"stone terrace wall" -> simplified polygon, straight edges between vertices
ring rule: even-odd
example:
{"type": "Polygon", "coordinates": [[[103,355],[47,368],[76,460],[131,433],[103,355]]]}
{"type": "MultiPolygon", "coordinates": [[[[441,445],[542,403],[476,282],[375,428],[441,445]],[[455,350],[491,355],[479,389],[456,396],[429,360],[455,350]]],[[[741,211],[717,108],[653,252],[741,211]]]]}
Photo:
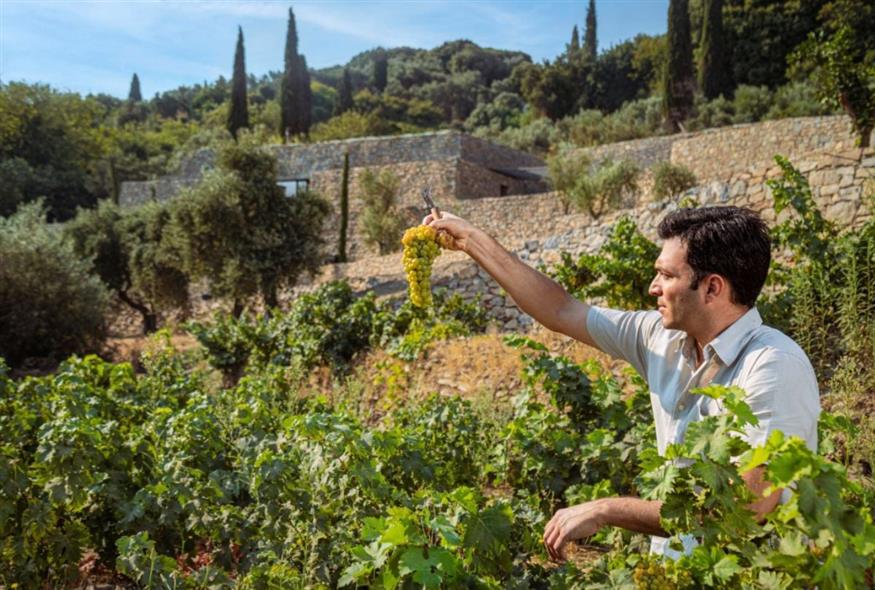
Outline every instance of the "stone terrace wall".
{"type": "MultiPolygon", "coordinates": [[[[521,167],[540,167],[544,164],[539,158],[523,152],[466,135],[457,131],[449,130],[429,133],[330,141],[313,144],[279,145],[269,147],[277,158],[279,179],[309,178],[315,187],[321,172],[342,169],[344,152],[349,152],[351,168],[395,166],[408,163],[427,164],[431,162],[471,162],[461,177],[468,192],[463,196],[498,195],[500,184],[511,184],[510,194],[524,192],[528,193],[545,190],[543,182],[505,182],[481,181],[478,175],[488,178],[496,173],[478,167],[515,170],[521,167]],[[483,192],[487,186],[494,186],[493,192],[483,192]]],[[[126,206],[141,204],[152,199],[164,200],[171,197],[179,188],[193,185],[201,178],[204,172],[214,166],[216,156],[211,149],[203,148],[183,162],[179,173],[152,181],[122,183],[120,202],[126,206]]],[[[454,188],[463,187],[455,170],[451,179],[440,181],[441,186],[451,182],[454,188]]],[[[458,190],[452,195],[460,196],[458,190]]]]}
{"type": "MultiPolygon", "coordinates": [[[[376,249],[365,244],[364,235],[359,225],[360,214],[363,207],[361,187],[361,177],[366,169],[378,174],[385,170],[392,172],[399,180],[399,205],[407,214],[409,224],[418,224],[426,212],[420,196],[421,186],[431,186],[433,198],[443,207],[451,206],[456,203],[456,163],[451,160],[424,162],[407,162],[384,166],[350,168],[349,189],[349,227],[347,253],[350,258],[354,259],[364,256],[372,256],[376,254],[376,249]]],[[[326,226],[325,236],[328,242],[328,251],[336,254],[339,237],[339,203],[341,188],[342,170],[325,170],[311,175],[311,187],[330,201],[334,207],[334,211],[326,226]]]]}
{"type": "Polygon", "coordinates": [[[456,163],[456,184],[457,190],[456,194],[460,200],[475,199],[500,196],[502,185],[506,188],[505,195],[524,195],[543,192],[549,190],[546,181],[542,179],[524,179],[516,178],[461,160],[456,163]]]}
{"type": "Polygon", "coordinates": [[[423,162],[449,159],[459,157],[461,150],[461,134],[453,131],[441,131],[439,132],[381,137],[358,138],[345,140],[338,140],[309,144],[270,146],[278,160],[278,171],[280,176],[307,176],[317,171],[342,168],[344,152],[348,151],[350,155],[350,163],[351,167],[372,166],[382,166],[406,162],[423,162]]]}
{"type": "Polygon", "coordinates": [[[467,161],[487,168],[500,169],[504,168],[539,167],[545,165],[541,159],[533,155],[466,134],[459,134],[460,148],[460,157],[467,161]]]}
{"type": "MultiPolygon", "coordinates": [[[[556,264],[563,250],[573,254],[596,251],[602,244],[619,218],[624,215],[632,216],[643,233],[655,241],[657,223],[677,205],[671,200],[652,202],[611,213],[595,221],[582,212],[562,216],[562,205],[556,193],[457,202],[454,210],[495,237],[511,251],[532,266],[556,264]]],[[[875,195],[875,147],[863,151],[857,149],[837,154],[826,152],[810,154],[793,163],[808,176],[815,200],[826,216],[843,226],[858,226],[872,217],[862,203],[862,194],[875,195]]],[[[464,254],[457,252],[446,252],[436,261],[433,282],[434,286],[446,286],[468,298],[481,297],[490,314],[506,330],[526,330],[532,323],[532,319],[520,311],[498,285],[464,254]]],[[[758,211],[771,225],[790,216],[789,210],[776,217],[770,192],[764,181],[778,176],[780,171],[774,164],[732,174],[726,181],[705,184],[691,191],[703,205],[723,203],[748,206],[758,211]]],[[[327,265],[316,280],[285,296],[309,290],[328,280],[346,279],[358,290],[374,290],[378,295],[399,297],[404,295],[406,285],[399,252],[387,256],[364,258],[348,264],[327,265]]]]}
{"type": "Polygon", "coordinates": [[[649,168],[660,162],[671,161],[672,147],[678,136],[663,136],[633,140],[582,149],[594,161],[598,162],[607,158],[615,160],[627,159],[635,161],[641,169],[649,168]]]}
{"type": "Polygon", "coordinates": [[[671,145],[671,162],[691,169],[700,181],[723,180],[734,174],[772,163],[775,155],[780,154],[793,161],[812,152],[827,151],[835,153],[847,152],[855,147],[855,139],[849,118],[845,116],[829,116],[785,119],[713,129],[677,137],[671,145]]]}

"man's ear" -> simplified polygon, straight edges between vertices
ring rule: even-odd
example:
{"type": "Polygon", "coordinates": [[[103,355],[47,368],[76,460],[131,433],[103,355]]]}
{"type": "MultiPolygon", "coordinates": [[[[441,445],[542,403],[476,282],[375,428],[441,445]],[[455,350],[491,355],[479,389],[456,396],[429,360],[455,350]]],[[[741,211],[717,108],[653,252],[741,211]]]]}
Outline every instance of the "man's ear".
{"type": "Polygon", "coordinates": [[[705,279],[705,290],[706,302],[711,302],[725,295],[728,296],[730,287],[728,281],[720,275],[716,274],[710,274],[705,279]]]}

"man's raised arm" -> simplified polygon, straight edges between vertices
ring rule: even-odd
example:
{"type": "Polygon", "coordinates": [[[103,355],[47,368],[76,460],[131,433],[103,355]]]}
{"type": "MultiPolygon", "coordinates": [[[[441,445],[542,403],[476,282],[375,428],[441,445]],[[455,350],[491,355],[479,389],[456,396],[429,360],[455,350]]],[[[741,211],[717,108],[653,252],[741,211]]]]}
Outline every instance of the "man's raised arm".
{"type": "Polygon", "coordinates": [[[587,330],[586,319],[590,306],[574,298],[559,284],[547,276],[524,263],[498,243],[494,238],[462,219],[444,212],[442,219],[435,219],[430,214],[422,222],[453,236],[456,249],[464,251],[492,276],[522,310],[550,330],[562,333],[597,348],[587,330]]]}

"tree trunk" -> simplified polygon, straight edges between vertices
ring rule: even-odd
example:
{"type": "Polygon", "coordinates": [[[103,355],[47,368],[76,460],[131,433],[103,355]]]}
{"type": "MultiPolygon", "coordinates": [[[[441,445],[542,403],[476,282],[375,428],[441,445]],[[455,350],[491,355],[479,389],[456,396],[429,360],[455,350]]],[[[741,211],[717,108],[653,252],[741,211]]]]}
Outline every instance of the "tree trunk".
{"type": "Polygon", "coordinates": [[[143,332],[145,336],[156,331],[157,329],[157,314],[146,305],[131,298],[126,291],[119,291],[118,294],[119,298],[126,304],[141,314],[143,321],[143,332]]]}
{"type": "Polygon", "coordinates": [[[279,307],[276,284],[271,284],[264,286],[262,295],[266,313],[270,313],[270,311],[279,307]]]}
{"type": "Polygon", "coordinates": [[[235,297],[233,304],[232,315],[235,319],[239,319],[243,312],[244,308],[244,303],[239,299],[235,297]]]}

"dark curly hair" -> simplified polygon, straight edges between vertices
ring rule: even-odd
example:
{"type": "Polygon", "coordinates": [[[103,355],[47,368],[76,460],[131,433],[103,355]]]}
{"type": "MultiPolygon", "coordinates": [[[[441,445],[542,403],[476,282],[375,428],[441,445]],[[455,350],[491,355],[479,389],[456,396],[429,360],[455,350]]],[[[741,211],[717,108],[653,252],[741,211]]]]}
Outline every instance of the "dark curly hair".
{"type": "Polygon", "coordinates": [[[697,208],[682,208],[668,214],[658,225],[658,234],[661,239],[679,238],[687,247],[687,262],[695,272],[691,289],[697,289],[699,282],[708,274],[718,274],[727,279],[731,286],[731,301],[753,308],[766,279],[771,259],[771,252],[768,228],[758,214],[750,209],[732,206],[713,206],[697,208]]]}

